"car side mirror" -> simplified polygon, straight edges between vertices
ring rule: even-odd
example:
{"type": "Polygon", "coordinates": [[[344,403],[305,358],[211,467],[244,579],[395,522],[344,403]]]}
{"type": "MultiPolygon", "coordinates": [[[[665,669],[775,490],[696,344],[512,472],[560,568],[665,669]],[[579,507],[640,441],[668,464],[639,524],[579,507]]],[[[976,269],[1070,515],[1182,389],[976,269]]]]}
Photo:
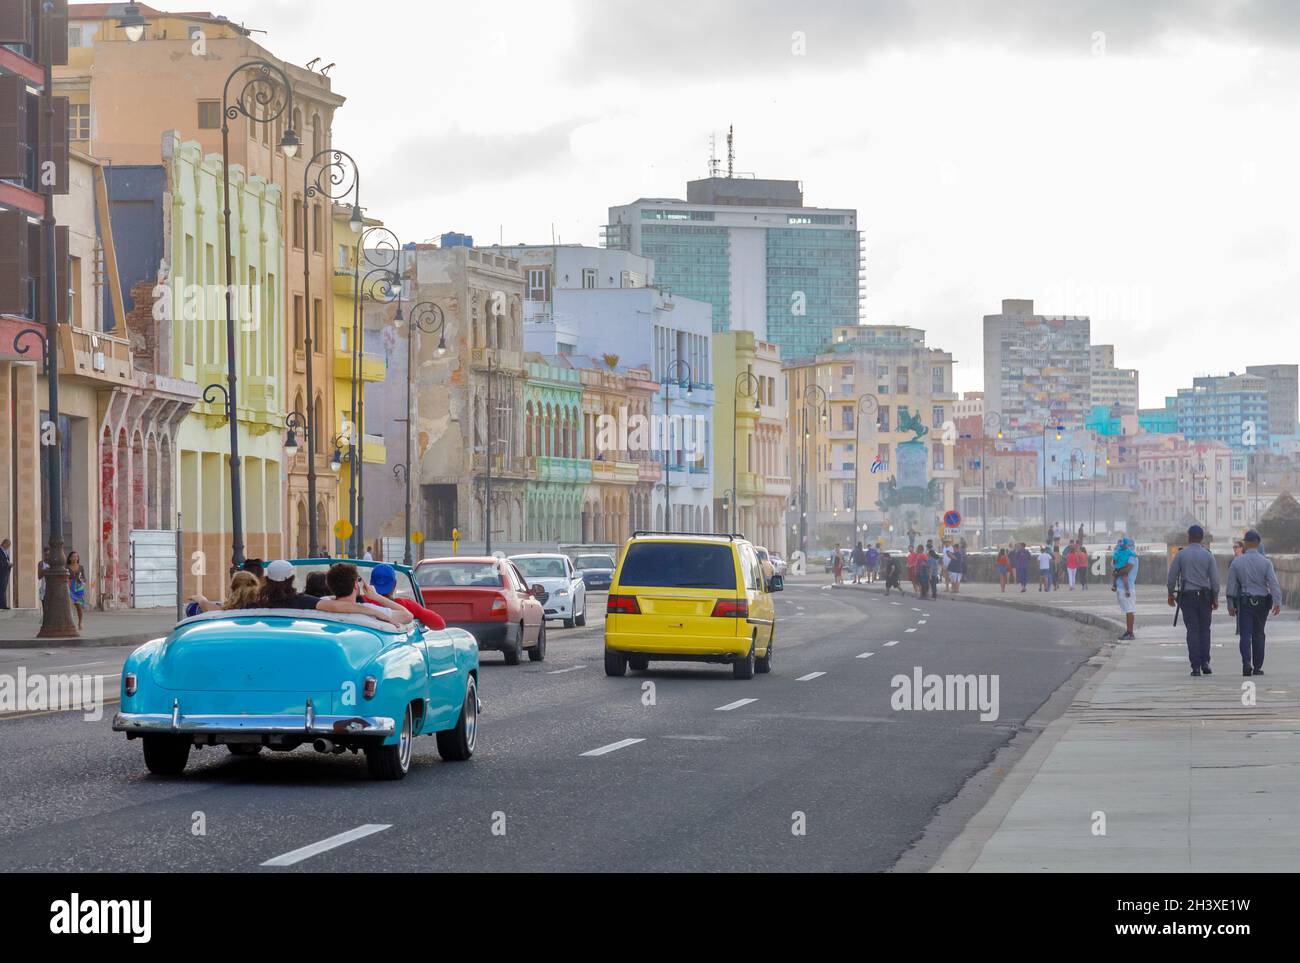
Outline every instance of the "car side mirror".
{"type": "Polygon", "coordinates": [[[531,595],[540,600],[545,598],[547,594],[543,586],[539,584],[536,584],[529,590],[531,595]]]}
{"type": "Polygon", "coordinates": [[[770,593],[783,591],[783,577],[779,575],[774,575],[768,580],[767,587],[767,591],[770,593]]]}

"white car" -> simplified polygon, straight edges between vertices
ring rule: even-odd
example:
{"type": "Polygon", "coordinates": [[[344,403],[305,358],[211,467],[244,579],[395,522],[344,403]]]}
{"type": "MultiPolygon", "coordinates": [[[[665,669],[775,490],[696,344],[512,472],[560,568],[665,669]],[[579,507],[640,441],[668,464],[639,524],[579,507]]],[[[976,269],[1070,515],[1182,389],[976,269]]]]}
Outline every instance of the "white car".
{"type": "Polygon", "coordinates": [[[510,560],[520,571],[530,586],[541,585],[547,594],[544,604],[544,618],[548,620],[562,620],[566,628],[585,625],[587,612],[586,605],[586,589],[582,576],[576,571],[570,558],[561,553],[533,553],[510,556],[510,560]]]}

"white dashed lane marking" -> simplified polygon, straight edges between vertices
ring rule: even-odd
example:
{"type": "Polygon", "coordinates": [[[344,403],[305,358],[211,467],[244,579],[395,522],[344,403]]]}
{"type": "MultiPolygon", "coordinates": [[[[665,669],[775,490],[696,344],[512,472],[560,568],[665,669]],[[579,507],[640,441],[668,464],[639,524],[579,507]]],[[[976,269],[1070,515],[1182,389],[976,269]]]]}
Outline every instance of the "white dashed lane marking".
{"type": "Polygon", "coordinates": [[[815,671],[817,672],[812,672],[800,677],[796,678],[795,681],[810,681],[826,674],[824,671],[815,671]]]}
{"type": "Polygon", "coordinates": [[[885,646],[888,647],[895,646],[898,644],[898,640],[886,641],[885,646]]]}
{"type": "Polygon", "coordinates": [[[587,666],[580,664],[563,669],[553,670],[550,671],[546,674],[561,674],[583,669],[587,666]]]}
{"type": "Polygon", "coordinates": [[[917,622],[918,625],[922,625],[927,624],[927,620],[925,619],[919,619],[917,622]]]}
{"type": "Polygon", "coordinates": [[[646,741],[642,738],[629,738],[582,753],[581,756],[599,756],[613,752],[644,741],[646,741]]]}
{"type": "Polygon", "coordinates": [[[719,707],[716,707],[715,711],[730,711],[758,701],[754,698],[743,698],[719,707]]]}
{"type": "Polygon", "coordinates": [[[855,658],[860,659],[865,659],[871,657],[874,653],[869,651],[868,652],[864,652],[856,656],[855,658]]]}
{"type": "Polygon", "coordinates": [[[273,858],[262,863],[262,866],[271,867],[290,866],[319,854],[368,836],[391,828],[391,824],[365,824],[356,828],[273,858]]]}
{"type": "Polygon", "coordinates": [[[906,629],[905,630],[906,633],[912,633],[916,631],[917,631],[915,627],[910,627],[906,629]]]}

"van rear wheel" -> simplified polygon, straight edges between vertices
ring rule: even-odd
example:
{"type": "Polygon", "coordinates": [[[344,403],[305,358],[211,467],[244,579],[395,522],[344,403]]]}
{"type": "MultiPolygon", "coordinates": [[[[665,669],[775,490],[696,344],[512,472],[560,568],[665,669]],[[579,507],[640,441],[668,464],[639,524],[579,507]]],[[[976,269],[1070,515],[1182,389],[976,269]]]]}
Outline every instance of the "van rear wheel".
{"type": "Polygon", "coordinates": [[[605,672],[607,676],[618,677],[625,676],[628,665],[628,658],[624,655],[606,648],[604,652],[604,660],[605,672]]]}
{"type": "Polygon", "coordinates": [[[749,680],[754,677],[756,665],[756,635],[752,640],[746,657],[733,663],[733,677],[738,680],[749,680]]]}
{"type": "Polygon", "coordinates": [[[772,667],[773,652],[775,637],[775,631],[773,627],[768,640],[764,656],[756,660],[755,668],[758,673],[763,674],[771,673],[772,667]]]}

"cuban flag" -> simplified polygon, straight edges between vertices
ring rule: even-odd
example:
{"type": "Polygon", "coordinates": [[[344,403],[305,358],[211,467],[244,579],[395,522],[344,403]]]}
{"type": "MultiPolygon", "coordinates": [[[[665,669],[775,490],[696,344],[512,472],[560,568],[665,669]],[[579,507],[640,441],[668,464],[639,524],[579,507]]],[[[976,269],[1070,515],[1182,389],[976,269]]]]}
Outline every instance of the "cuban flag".
{"type": "Polygon", "coordinates": [[[878,453],[870,467],[870,473],[876,473],[884,467],[882,458],[878,453]]]}

